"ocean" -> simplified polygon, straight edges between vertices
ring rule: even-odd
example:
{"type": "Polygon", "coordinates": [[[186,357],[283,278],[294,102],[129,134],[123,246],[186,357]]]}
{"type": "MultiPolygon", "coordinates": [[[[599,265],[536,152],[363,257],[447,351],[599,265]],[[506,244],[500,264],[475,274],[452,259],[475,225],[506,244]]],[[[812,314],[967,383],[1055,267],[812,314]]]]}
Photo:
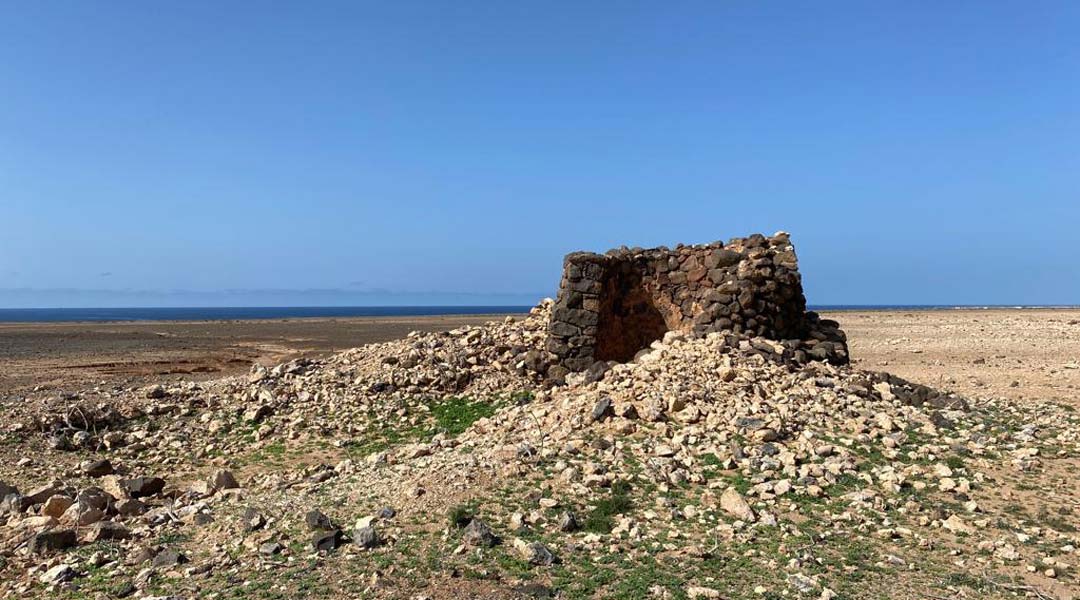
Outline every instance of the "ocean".
{"type": "Polygon", "coordinates": [[[0,309],[0,322],[69,322],[156,321],[252,320],[257,319],[330,318],[361,317],[395,317],[526,313],[533,307],[527,306],[364,306],[360,307],[143,307],[121,308],[11,308],[0,309]]]}
{"type": "MultiPolygon", "coordinates": [[[[531,306],[360,306],[356,307],[142,307],[120,308],[0,308],[0,322],[107,322],[130,321],[185,321],[368,317],[399,317],[453,315],[523,314],[531,310],[531,306]]],[[[1078,308],[1073,306],[1007,305],[812,305],[809,309],[818,311],[969,310],[1059,308],[1078,308]]]]}

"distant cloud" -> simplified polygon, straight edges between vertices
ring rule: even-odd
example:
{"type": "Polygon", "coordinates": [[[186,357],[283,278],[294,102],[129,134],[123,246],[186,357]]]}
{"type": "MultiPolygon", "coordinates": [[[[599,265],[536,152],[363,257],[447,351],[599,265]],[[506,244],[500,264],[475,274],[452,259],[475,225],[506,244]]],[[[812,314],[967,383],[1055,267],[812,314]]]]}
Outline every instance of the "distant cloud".
{"type": "Polygon", "coordinates": [[[348,287],[365,287],[367,286],[367,282],[362,280],[355,280],[357,281],[352,281],[348,283],[348,287]]]}
{"type": "Polygon", "coordinates": [[[103,277],[108,277],[112,276],[112,272],[105,271],[107,272],[103,272],[99,273],[99,277],[105,278],[103,277]]]}

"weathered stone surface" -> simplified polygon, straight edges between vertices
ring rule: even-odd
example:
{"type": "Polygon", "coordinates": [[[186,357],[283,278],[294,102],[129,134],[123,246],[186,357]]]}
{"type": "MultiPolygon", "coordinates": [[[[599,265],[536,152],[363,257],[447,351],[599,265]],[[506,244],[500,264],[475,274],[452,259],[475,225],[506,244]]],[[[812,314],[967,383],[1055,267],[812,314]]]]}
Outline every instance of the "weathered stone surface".
{"type": "Polygon", "coordinates": [[[208,482],[213,489],[218,490],[232,489],[239,488],[240,486],[233,474],[227,470],[219,470],[214,473],[208,482]]]}
{"type": "Polygon", "coordinates": [[[554,561],[554,556],[548,548],[539,542],[530,542],[520,539],[515,539],[512,544],[514,552],[524,561],[534,565],[545,566],[550,566],[554,561]]]}
{"type": "Polygon", "coordinates": [[[77,536],[74,529],[52,529],[50,530],[38,533],[31,539],[29,549],[32,554],[40,554],[52,551],[62,550],[67,548],[74,547],[77,543],[77,536]]]}
{"type": "Polygon", "coordinates": [[[377,532],[374,527],[369,525],[358,529],[353,532],[353,543],[361,548],[368,549],[374,548],[379,545],[380,539],[377,532]]]}
{"type": "Polygon", "coordinates": [[[88,538],[90,542],[95,542],[105,540],[123,540],[131,537],[130,531],[122,524],[111,521],[103,521],[97,523],[92,527],[88,538]]]}
{"type": "Polygon", "coordinates": [[[164,488],[165,482],[162,478],[156,477],[135,477],[135,478],[120,480],[119,485],[126,495],[132,498],[136,498],[152,496],[161,492],[164,488]]]}
{"type": "Polygon", "coordinates": [[[328,530],[335,529],[332,520],[322,512],[317,510],[312,510],[305,513],[304,520],[309,529],[314,530],[328,530]]]}
{"type": "Polygon", "coordinates": [[[751,522],[755,520],[755,515],[754,511],[738,491],[732,487],[728,487],[721,496],[720,501],[720,505],[723,510],[734,517],[744,521],[751,522]]]}
{"type": "MultiPolygon", "coordinates": [[[[547,349],[555,358],[548,370],[549,381],[563,382],[566,372],[586,371],[585,383],[599,381],[606,368],[604,361],[628,362],[670,330],[698,335],[723,332],[775,340],[797,340],[789,352],[776,354],[783,362],[825,361],[840,365],[848,362],[846,339],[838,325],[807,311],[795,254],[788,234],[781,232],[768,239],[760,234],[704,245],[646,249],[616,249],[602,255],[579,252],[568,254],[564,261],[564,277],[549,321],[547,349]]],[[[772,347],[760,346],[760,352],[771,352],[772,347]]]]}
{"type": "Polygon", "coordinates": [[[464,529],[462,539],[465,543],[474,546],[492,546],[496,544],[498,539],[487,524],[480,520],[473,518],[464,529]]]}
{"type": "Polygon", "coordinates": [[[318,530],[313,533],[312,540],[312,545],[315,550],[324,552],[333,550],[340,546],[343,539],[343,535],[340,529],[334,529],[330,530],[318,530]]]}
{"type": "Polygon", "coordinates": [[[110,461],[106,459],[91,461],[83,465],[83,470],[86,475],[90,477],[102,477],[113,473],[114,471],[113,467],[110,461]]]}

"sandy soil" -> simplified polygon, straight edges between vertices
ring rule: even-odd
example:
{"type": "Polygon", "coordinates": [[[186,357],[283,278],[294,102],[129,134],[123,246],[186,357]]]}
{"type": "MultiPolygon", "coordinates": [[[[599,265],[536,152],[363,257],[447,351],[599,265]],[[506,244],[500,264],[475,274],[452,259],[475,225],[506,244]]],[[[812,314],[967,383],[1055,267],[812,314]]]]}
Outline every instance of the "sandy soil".
{"type": "Polygon", "coordinates": [[[886,371],[923,384],[955,391],[967,397],[995,396],[1018,400],[1052,401],[1080,405],[1080,310],[1002,310],[972,310],[845,312],[826,313],[826,317],[838,320],[847,333],[854,364],[865,369],[886,371]]]}
{"type": "Polygon", "coordinates": [[[64,391],[100,384],[130,384],[144,381],[199,377],[218,377],[247,371],[254,362],[273,364],[301,356],[322,355],[366,344],[400,338],[414,330],[433,331],[448,330],[467,324],[478,324],[502,317],[498,315],[464,315],[456,316],[257,320],[231,321],[89,323],[0,323],[0,398],[28,392],[34,389],[64,391]]]}
{"type": "MultiPolygon", "coordinates": [[[[322,355],[360,345],[403,337],[411,330],[447,330],[466,324],[479,324],[501,315],[181,322],[84,323],[0,323],[0,398],[37,389],[62,391],[100,384],[128,384],[142,381],[228,375],[248,370],[253,362],[272,364],[300,356],[322,355]]],[[[887,371],[930,386],[950,389],[967,396],[999,396],[1019,400],[1048,400],[1080,405],[1080,310],[882,311],[824,313],[828,317],[839,321],[848,334],[854,363],[862,368],[887,371]]]]}

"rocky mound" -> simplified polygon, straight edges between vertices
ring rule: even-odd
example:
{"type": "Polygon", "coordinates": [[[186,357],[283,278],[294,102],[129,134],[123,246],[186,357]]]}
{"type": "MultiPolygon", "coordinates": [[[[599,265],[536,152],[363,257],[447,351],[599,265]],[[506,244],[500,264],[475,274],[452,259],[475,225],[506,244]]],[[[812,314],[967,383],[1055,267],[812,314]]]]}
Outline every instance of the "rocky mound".
{"type": "MultiPolygon", "coordinates": [[[[1033,469],[1043,451],[1079,440],[1075,423],[983,404],[971,408],[965,400],[889,376],[825,362],[799,362],[782,342],[717,332],[695,336],[669,332],[627,364],[600,363],[556,386],[543,376],[550,301],[525,318],[358,348],[321,360],[301,360],[214,382],[139,390],[91,391],[9,425],[8,436],[47,459],[29,454],[19,464],[25,480],[0,484],[5,524],[0,531],[4,591],[10,594],[82,593],[227,597],[239,581],[282,597],[368,594],[381,597],[714,597],[772,591],[828,598],[889,589],[888,580],[852,577],[853,569],[898,570],[941,563],[976,548],[986,567],[1009,564],[1030,555],[1022,544],[989,531],[992,512],[974,495],[1006,469],[1033,469]],[[1055,432],[1040,438],[1010,425],[1017,417],[1055,432]]],[[[1073,544],[1075,533],[1043,525],[1025,537],[1059,545],[1073,544]]],[[[925,575],[902,580],[915,589],[958,589],[955,583],[925,575]]],[[[1064,570],[1063,563],[1040,561],[1040,568],[1064,570]]]]}

